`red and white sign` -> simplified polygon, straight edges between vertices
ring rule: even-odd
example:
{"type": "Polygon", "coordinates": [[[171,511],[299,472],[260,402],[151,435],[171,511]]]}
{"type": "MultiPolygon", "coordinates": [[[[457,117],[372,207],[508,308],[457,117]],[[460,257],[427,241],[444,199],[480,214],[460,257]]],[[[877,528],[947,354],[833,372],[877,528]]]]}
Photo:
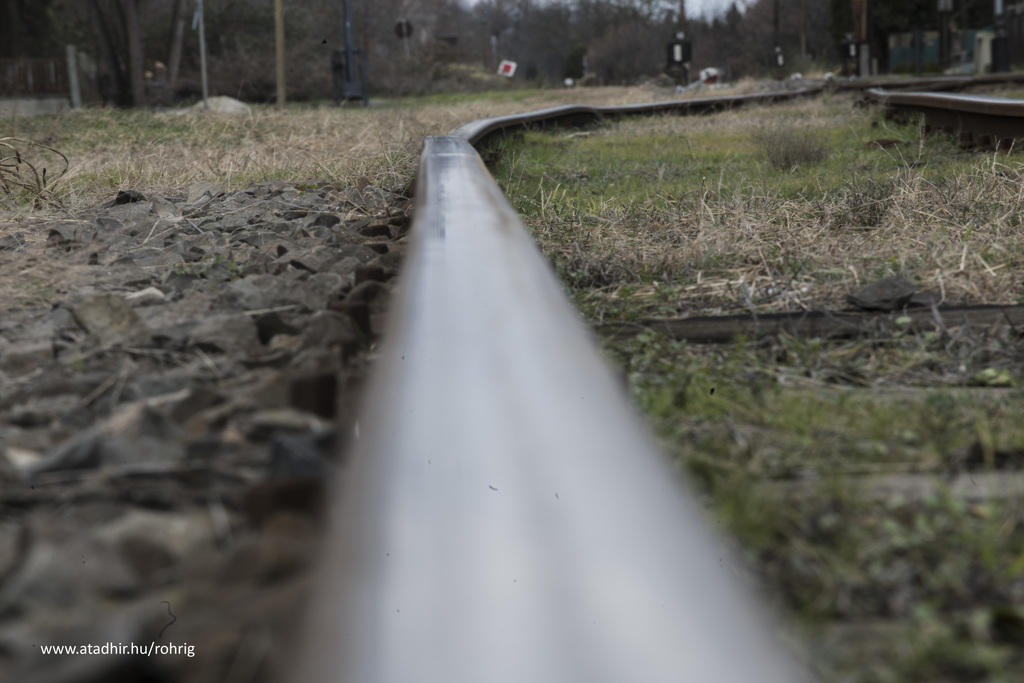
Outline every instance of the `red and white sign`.
{"type": "Polygon", "coordinates": [[[708,85],[717,84],[719,80],[720,74],[718,69],[713,67],[708,67],[700,70],[700,79],[703,84],[708,85]]]}
{"type": "Polygon", "coordinates": [[[499,65],[497,74],[511,78],[514,74],[517,66],[516,62],[506,60],[502,60],[499,65]]]}

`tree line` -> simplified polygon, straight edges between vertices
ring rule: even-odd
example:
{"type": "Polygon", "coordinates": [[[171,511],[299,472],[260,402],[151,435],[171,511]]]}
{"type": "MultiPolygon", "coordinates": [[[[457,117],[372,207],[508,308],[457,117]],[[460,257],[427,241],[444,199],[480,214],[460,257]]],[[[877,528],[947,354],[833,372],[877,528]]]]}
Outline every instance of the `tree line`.
{"type": "MultiPolygon", "coordinates": [[[[555,86],[568,76],[610,84],[629,83],[660,73],[665,67],[667,44],[681,27],[677,0],[481,0],[472,6],[457,0],[352,0],[353,45],[368,55],[370,90],[378,94],[405,94],[490,87],[499,58],[518,62],[517,79],[555,86]],[[397,21],[407,21],[413,31],[406,39],[394,30],[397,21]]],[[[163,104],[199,93],[199,35],[191,28],[197,0],[0,0],[0,57],[61,56],[65,44],[75,44],[86,57],[102,101],[122,106],[163,104]]],[[[686,34],[693,44],[693,67],[715,66],[734,78],[770,72],[778,45],[789,67],[799,70],[813,64],[839,66],[839,46],[852,27],[851,0],[739,0],[718,16],[686,17],[686,34]]],[[[272,101],[275,97],[274,40],[274,0],[204,0],[211,92],[253,101],[272,101]]],[[[344,44],[343,0],[284,0],[288,98],[317,99],[331,96],[330,53],[344,44]]],[[[882,54],[888,33],[939,25],[935,0],[894,0],[874,4],[875,54],[882,54]]],[[[987,4],[979,0],[954,0],[962,25],[984,23],[987,4]]]]}

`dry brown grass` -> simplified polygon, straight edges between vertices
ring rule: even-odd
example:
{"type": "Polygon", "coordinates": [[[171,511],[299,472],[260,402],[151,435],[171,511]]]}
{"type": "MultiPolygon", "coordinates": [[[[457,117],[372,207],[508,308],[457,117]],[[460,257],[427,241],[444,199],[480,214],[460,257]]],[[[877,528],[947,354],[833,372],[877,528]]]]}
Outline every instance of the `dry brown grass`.
{"type": "Polygon", "coordinates": [[[818,164],[827,157],[828,151],[823,135],[817,131],[809,131],[791,124],[785,125],[770,125],[762,127],[752,134],[752,140],[760,155],[778,170],[790,170],[796,167],[818,164]]]}
{"type": "MultiPolygon", "coordinates": [[[[109,199],[120,189],[132,188],[159,193],[172,193],[193,182],[206,181],[234,188],[269,177],[308,179],[324,177],[336,182],[351,183],[364,176],[376,185],[392,189],[403,189],[413,176],[423,138],[427,135],[448,133],[474,119],[570,103],[615,105],[644,102],[677,95],[648,86],[536,91],[510,91],[471,97],[394,99],[371,107],[293,106],[282,112],[272,107],[253,106],[249,115],[188,114],[87,109],[55,116],[6,120],[4,132],[66,154],[70,167],[61,182],[49,187],[66,211],[77,212],[109,199]]],[[[8,201],[0,208],[20,214],[42,208],[25,201],[8,201]]],[[[26,162],[45,165],[41,156],[28,153],[26,162]]],[[[746,83],[728,92],[748,92],[754,85],[746,83]]]]}
{"type": "MultiPolygon", "coordinates": [[[[707,175],[686,191],[663,191],[646,197],[606,196],[582,201],[583,190],[563,184],[545,196],[542,209],[529,222],[570,283],[589,288],[600,318],[615,315],[615,301],[623,296],[651,299],[647,315],[695,315],[846,307],[845,295],[875,279],[898,273],[915,280],[918,289],[939,291],[947,303],[1015,303],[1024,298],[1024,231],[1024,165],[1019,155],[967,154],[941,141],[924,157],[932,165],[942,160],[929,154],[952,156],[950,172],[935,173],[917,159],[918,141],[912,137],[900,150],[864,150],[862,140],[893,133],[869,128],[871,114],[811,102],[771,108],[734,111],[714,118],[665,118],[629,121],[595,134],[611,138],[632,137],[635,150],[644,137],[669,136],[680,150],[675,163],[700,167],[707,175]],[[807,189],[784,186],[796,175],[783,173],[769,178],[763,165],[747,165],[710,155],[715,145],[730,145],[737,157],[756,155],[749,135],[774,120],[801,117],[815,130],[833,129],[852,152],[806,172],[807,189]]],[[[578,174],[595,176],[584,164],[572,162],[578,174]]]]}

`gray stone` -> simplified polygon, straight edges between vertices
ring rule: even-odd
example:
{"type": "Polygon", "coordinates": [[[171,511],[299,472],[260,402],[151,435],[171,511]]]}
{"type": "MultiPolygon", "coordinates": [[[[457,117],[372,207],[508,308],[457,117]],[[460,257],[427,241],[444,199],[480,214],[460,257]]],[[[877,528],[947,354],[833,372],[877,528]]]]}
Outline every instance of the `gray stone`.
{"type": "Polygon", "coordinates": [[[360,244],[351,244],[349,245],[340,245],[338,248],[338,254],[340,258],[353,258],[357,260],[361,263],[367,263],[379,256],[375,251],[364,245],[360,244]]]}
{"type": "Polygon", "coordinates": [[[329,228],[337,225],[342,221],[336,214],[326,213],[322,213],[315,216],[308,224],[310,228],[324,227],[329,228]]]}
{"type": "Polygon", "coordinates": [[[129,381],[125,386],[123,394],[124,398],[131,401],[150,399],[158,396],[170,394],[184,390],[191,386],[194,381],[192,376],[186,369],[179,369],[156,375],[143,376],[129,381]]]}
{"type": "Polygon", "coordinates": [[[159,217],[165,219],[176,218],[181,215],[179,209],[172,203],[161,197],[154,197],[152,201],[152,212],[159,217]]]}
{"type": "Polygon", "coordinates": [[[99,430],[94,428],[79,433],[57,445],[38,461],[22,469],[19,473],[25,478],[29,478],[37,474],[54,471],[64,471],[96,468],[102,461],[99,445],[102,435],[99,430]]]}
{"type": "Polygon", "coordinates": [[[263,290],[254,282],[254,278],[246,277],[231,282],[228,286],[229,292],[240,307],[244,310],[258,310],[266,308],[263,290]]]}
{"type": "Polygon", "coordinates": [[[150,330],[125,300],[113,294],[102,294],[87,298],[73,309],[73,314],[78,323],[103,346],[115,344],[132,345],[139,345],[147,343],[150,337],[150,330]]]}
{"type": "Polygon", "coordinates": [[[127,225],[138,220],[143,217],[152,214],[152,203],[147,201],[130,203],[118,205],[105,209],[104,216],[119,220],[127,225]]]}
{"type": "Polygon", "coordinates": [[[350,187],[343,193],[343,197],[356,206],[362,208],[370,213],[377,213],[386,208],[388,204],[397,201],[398,196],[386,191],[371,185],[367,185],[360,190],[355,187],[350,187]]]}
{"type": "MultiPolygon", "coordinates": [[[[285,243],[279,235],[271,231],[259,231],[250,233],[240,233],[231,239],[232,242],[242,242],[261,249],[274,249],[279,244],[285,243]]],[[[286,246],[294,249],[294,245],[287,244],[286,246]]]]}
{"type": "Polygon", "coordinates": [[[15,232],[17,233],[7,234],[0,237],[0,251],[19,251],[25,248],[28,244],[24,232],[15,232]]]}
{"type": "Polygon", "coordinates": [[[194,291],[187,291],[180,300],[158,306],[141,308],[136,311],[152,331],[153,339],[159,343],[168,342],[175,346],[185,344],[192,330],[211,308],[211,301],[207,295],[194,291]]]}
{"type": "Polygon", "coordinates": [[[57,547],[49,543],[35,543],[16,572],[5,581],[0,589],[0,614],[16,611],[31,611],[35,608],[71,608],[81,600],[82,592],[80,588],[80,563],[70,562],[57,547]]]}
{"type": "Polygon", "coordinates": [[[335,294],[344,284],[340,277],[329,273],[313,275],[306,282],[269,275],[260,275],[244,278],[257,288],[263,294],[263,307],[270,308],[293,305],[298,307],[298,311],[314,311],[324,309],[335,294]]]}
{"type": "Polygon", "coordinates": [[[184,446],[179,442],[180,430],[165,412],[149,401],[137,401],[120,406],[115,412],[92,428],[80,432],[49,451],[41,460],[22,472],[23,476],[30,477],[47,472],[90,469],[103,465],[121,466],[142,463],[172,463],[180,461],[184,455],[184,446]]]}
{"type": "Polygon", "coordinates": [[[216,230],[224,232],[234,232],[248,227],[253,217],[251,213],[247,212],[237,212],[221,216],[213,220],[207,220],[200,224],[200,227],[206,230],[216,230]]]}
{"type": "Polygon", "coordinates": [[[353,303],[358,302],[365,303],[369,305],[378,312],[383,310],[386,305],[390,293],[390,289],[387,285],[377,281],[368,280],[360,284],[351,291],[345,299],[346,303],[353,303]]]}
{"type": "Polygon", "coordinates": [[[265,344],[270,342],[276,335],[295,335],[300,333],[299,328],[292,324],[284,317],[280,314],[276,312],[273,312],[261,315],[256,319],[257,328],[260,341],[265,344]]]}
{"type": "Polygon", "coordinates": [[[78,420],[84,423],[88,418],[80,397],[73,395],[59,395],[45,398],[33,398],[26,402],[12,407],[7,416],[7,422],[26,428],[45,426],[58,420],[67,422],[71,414],[78,411],[84,414],[84,420],[78,420]]]}
{"type": "Polygon", "coordinates": [[[260,353],[260,345],[255,324],[251,316],[240,313],[235,314],[221,314],[207,317],[194,327],[190,336],[190,344],[208,352],[232,354],[240,351],[250,358],[260,353]]]}
{"type": "Polygon", "coordinates": [[[151,580],[156,573],[176,565],[189,553],[200,552],[211,552],[214,548],[214,534],[208,515],[196,512],[189,514],[158,512],[143,510],[131,510],[122,516],[98,528],[93,537],[96,542],[112,549],[144,580],[151,580]]]}
{"type": "Polygon", "coordinates": [[[184,424],[193,416],[223,403],[226,399],[221,394],[204,387],[197,387],[189,390],[170,410],[169,416],[177,423],[184,424]]]}
{"type": "Polygon", "coordinates": [[[289,432],[296,433],[319,432],[324,430],[326,426],[322,420],[314,414],[292,408],[277,408],[273,409],[260,410],[245,416],[239,420],[239,429],[247,438],[257,441],[263,441],[269,438],[276,432],[289,432]]]}
{"type": "Polygon", "coordinates": [[[57,247],[63,247],[90,242],[96,239],[97,233],[97,228],[93,225],[82,223],[67,222],[49,226],[50,228],[47,239],[47,245],[57,247]]]}
{"type": "Polygon", "coordinates": [[[350,285],[354,283],[354,276],[356,271],[364,262],[351,256],[347,256],[338,260],[331,265],[329,272],[336,274],[344,278],[350,285]]]}
{"type": "MultiPolygon", "coordinates": [[[[132,251],[129,256],[133,264],[142,269],[157,269],[177,265],[185,262],[184,258],[180,255],[168,250],[155,247],[145,247],[132,251]]],[[[123,262],[119,259],[115,264],[119,264],[123,262]]]]}
{"type": "Polygon", "coordinates": [[[127,294],[124,298],[131,306],[148,306],[166,302],[166,296],[161,290],[154,287],[148,287],[148,288],[127,294]]]}
{"type": "Polygon", "coordinates": [[[2,520],[0,524],[0,577],[6,576],[16,565],[26,548],[28,539],[23,525],[10,520],[2,520]]]}
{"type": "Polygon", "coordinates": [[[171,271],[165,275],[162,281],[163,285],[179,293],[192,287],[199,278],[199,276],[193,273],[186,273],[171,271]]]}
{"type": "Polygon", "coordinates": [[[892,311],[902,308],[909,302],[915,291],[913,284],[900,276],[891,276],[875,281],[858,291],[847,296],[847,302],[866,310],[873,310],[892,311]]]}
{"type": "Polygon", "coordinates": [[[329,347],[340,344],[348,344],[356,342],[359,338],[359,331],[357,326],[350,317],[333,311],[318,311],[311,315],[302,330],[303,346],[308,347],[316,346],[329,347]]]}
{"type": "Polygon", "coordinates": [[[198,182],[189,186],[187,190],[187,198],[186,203],[190,205],[201,203],[209,200],[223,194],[222,188],[212,183],[206,182],[198,182]]]}
{"type": "Polygon", "coordinates": [[[33,339],[12,344],[5,344],[0,339],[0,371],[15,377],[21,376],[42,368],[52,363],[54,358],[53,345],[50,339],[33,339]]]}
{"type": "Polygon", "coordinates": [[[365,237],[383,237],[389,239],[392,237],[391,229],[384,221],[375,221],[359,229],[359,233],[365,237]]]}
{"type": "Polygon", "coordinates": [[[102,234],[112,234],[110,233],[120,234],[125,233],[125,227],[123,223],[115,218],[102,216],[98,216],[95,221],[95,225],[98,232],[102,234]]]}
{"type": "Polygon", "coordinates": [[[146,197],[140,192],[133,189],[129,189],[125,190],[120,190],[113,201],[113,205],[120,205],[141,202],[146,202],[146,197]]]}
{"type": "Polygon", "coordinates": [[[336,250],[326,247],[314,247],[289,252],[279,259],[279,262],[284,262],[293,267],[303,269],[313,273],[329,271],[332,265],[343,257],[339,256],[336,250]]]}
{"type": "Polygon", "coordinates": [[[270,477],[314,477],[321,478],[329,475],[331,471],[330,458],[333,454],[336,433],[333,429],[302,434],[297,434],[280,431],[272,434],[269,470],[270,477]]]}

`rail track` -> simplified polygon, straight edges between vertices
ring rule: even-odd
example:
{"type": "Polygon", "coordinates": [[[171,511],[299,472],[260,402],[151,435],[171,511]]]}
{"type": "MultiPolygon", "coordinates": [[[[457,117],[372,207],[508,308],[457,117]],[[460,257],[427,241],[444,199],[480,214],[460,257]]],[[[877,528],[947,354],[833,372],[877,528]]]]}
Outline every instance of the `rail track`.
{"type": "MultiPolygon", "coordinates": [[[[793,682],[809,679],[775,642],[773,626],[719,538],[708,530],[692,493],[653,446],[627,402],[619,379],[607,368],[516,213],[487,172],[477,150],[496,136],[528,126],[579,125],[607,116],[709,112],[746,104],[816,94],[821,86],[757,95],[698,99],[622,107],[564,107],[471,122],[450,135],[426,138],[417,181],[417,209],[402,279],[390,312],[390,325],[343,478],[337,484],[331,536],[297,679],[315,681],[717,681],[793,682]]],[[[924,107],[919,93],[897,95],[873,89],[868,95],[892,107],[924,107]]],[[[932,95],[930,108],[977,103],[977,98],[932,95]]],[[[1010,133],[988,131],[998,146],[1010,133]]]]}
{"type": "Polygon", "coordinates": [[[939,92],[937,91],[955,91],[978,87],[1024,83],[1024,73],[996,73],[974,76],[937,76],[913,78],[880,77],[846,80],[836,80],[831,85],[839,90],[856,90],[860,91],[880,88],[890,90],[939,92]]]}
{"type": "Polygon", "coordinates": [[[924,114],[924,132],[941,131],[957,136],[961,145],[977,147],[981,149],[1012,149],[1015,139],[1024,139],[1024,100],[977,95],[923,92],[894,92],[876,88],[867,90],[866,96],[884,106],[888,117],[915,112],[924,114]]]}

